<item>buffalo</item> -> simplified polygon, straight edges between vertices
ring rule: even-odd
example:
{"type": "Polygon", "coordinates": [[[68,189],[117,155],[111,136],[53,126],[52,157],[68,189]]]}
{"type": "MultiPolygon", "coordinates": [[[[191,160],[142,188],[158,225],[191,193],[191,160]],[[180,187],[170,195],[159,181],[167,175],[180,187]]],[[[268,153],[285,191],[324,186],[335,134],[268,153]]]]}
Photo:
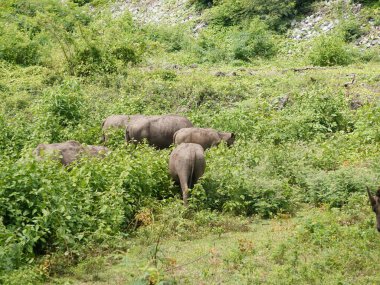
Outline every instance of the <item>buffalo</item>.
{"type": "Polygon", "coordinates": [[[129,122],[135,119],[141,118],[145,116],[143,115],[111,115],[104,120],[102,124],[102,142],[105,142],[107,138],[106,133],[107,130],[111,128],[117,129],[120,128],[124,129],[128,126],[129,122]]]}
{"type": "Polygon", "coordinates": [[[203,174],[205,170],[206,164],[204,155],[204,151],[201,145],[192,143],[183,143],[175,148],[172,152],[169,159],[169,171],[171,176],[177,184],[179,183],[182,191],[183,201],[185,206],[189,205],[188,204],[188,196],[189,188],[191,189],[198,180],[203,174]]]}
{"type": "Polygon", "coordinates": [[[174,143],[178,145],[182,143],[195,143],[201,145],[203,148],[205,150],[213,146],[217,146],[219,144],[223,141],[225,141],[229,147],[234,143],[235,137],[234,133],[226,132],[219,132],[213,129],[209,128],[196,128],[183,128],[177,131],[174,135],[173,139],[174,143]]]}
{"type": "Polygon", "coordinates": [[[182,116],[176,115],[164,115],[162,116],[155,116],[138,118],[131,121],[128,125],[126,129],[125,136],[125,141],[129,141],[142,142],[145,138],[149,144],[155,146],[160,149],[166,148],[170,146],[173,142],[174,133],[183,128],[188,128],[193,126],[191,122],[186,118],[182,116]]]}
{"type": "Polygon", "coordinates": [[[87,154],[91,156],[98,156],[103,157],[109,152],[108,148],[101,146],[83,145],[76,141],[71,140],[62,143],[44,144],[39,144],[34,151],[34,153],[37,159],[40,160],[44,157],[47,156],[53,159],[58,160],[65,166],[69,165],[71,163],[80,157],[81,154],[87,154]]]}

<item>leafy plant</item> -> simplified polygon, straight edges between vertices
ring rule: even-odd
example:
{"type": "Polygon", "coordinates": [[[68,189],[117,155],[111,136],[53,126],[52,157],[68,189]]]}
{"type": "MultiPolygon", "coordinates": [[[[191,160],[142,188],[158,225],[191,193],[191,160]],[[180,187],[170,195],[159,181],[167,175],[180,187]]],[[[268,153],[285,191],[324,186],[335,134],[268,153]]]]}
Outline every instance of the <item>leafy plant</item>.
{"type": "Polygon", "coordinates": [[[359,38],[365,33],[364,29],[360,23],[355,18],[353,19],[349,19],[343,22],[340,27],[341,31],[343,34],[344,40],[349,43],[359,38]]]}
{"type": "Polygon", "coordinates": [[[223,1],[218,1],[216,6],[209,11],[208,16],[209,21],[214,25],[229,26],[235,25],[243,22],[249,19],[259,17],[265,21],[271,29],[283,32],[286,28],[288,19],[292,18],[296,13],[296,1],[290,0],[280,2],[271,0],[270,1],[258,0],[250,1],[246,0],[238,1],[227,0],[223,1]]]}
{"type": "Polygon", "coordinates": [[[19,30],[18,30],[16,26],[11,24],[5,28],[4,26],[0,28],[0,59],[10,62],[25,66],[40,64],[41,60],[42,52],[41,44],[37,38],[32,39],[25,33],[19,30]]]}
{"type": "Polygon", "coordinates": [[[346,46],[343,40],[339,35],[335,35],[331,36],[322,35],[315,40],[310,53],[309,57],[313,65],[323,66],[346,65],[352,62],[352,56],[349,50],[348,46],[346,46]]]}
{"type": "Polygon", "coordinates": [[[253,22],[251,22],[248,30],[236,34],[236,37],[234,41],[234,56],[236,59],[245,60],[245,61],[256,57],[270,58],[276,54],[276,45],[272,35],[267,29],[266,25],[256,18],[253,22]]]}
{"type": "Polygon", "coordinates": [[[305,197],[307,201],[317,204],[324,203],[332,207],[340,207],[348,202],[351,195],[364,192],[365,185],[371,181],[376,177],[374,173],[366,169],[350,168],[343,168],[333,171],[322,171],[318,173],[314,173],[306,179],[308,195],[305,197]]]}

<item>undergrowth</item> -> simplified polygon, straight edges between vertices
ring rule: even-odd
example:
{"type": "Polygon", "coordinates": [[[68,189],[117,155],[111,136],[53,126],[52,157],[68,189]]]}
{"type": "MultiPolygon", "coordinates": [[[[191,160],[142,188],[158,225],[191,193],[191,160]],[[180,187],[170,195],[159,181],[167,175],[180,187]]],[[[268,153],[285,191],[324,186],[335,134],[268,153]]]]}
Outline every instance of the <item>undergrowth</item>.
{"type": "MultiPolygon", "coordinates": [[[[134,22],[128,12],[118,18],[113,16],[108,1],[31,1],[7,0],[0,3],[0,161],[0,284],[37,283],[52,274],[65,272],[64,268],[85,260],[87,252],[101,245],[107,248],[118,247],[118,242],[133,233],[144,237],[147,244],[154,242],[154,233],[162,229],[153,219],[166,219],[167,229],[161,234],[168,238],[174,233],[180,240],[190,240],[211,232],[220,236],[233,230],[246,231],[247,224],[237,216],[267,218],[296,214],[303,205],[322,206],[347,213],[350,199],[363,199],[365,187],[375,188],[379,181],[379,172],[380,110],[378,106],[378,54],[376,49],[361,54],[350,42],[363,32],[348,20],[337,36],[321,36],[311,43],[298,44],[286,38],[285,31],[294,17],[311,9],[313,1],[285,1],[280,5],[275,1],[197,1],[210,25],[194,36],[188,24],[166,27],[158,25],[142,26],[134,22]],[[112,152],[104,160],[85,158],[66,168],[51,161],[37,162],[31,153],[38,144],[75,140],[85,144],[99,145],[102,119],[112,114],[163,114],[177,113],[188,117],[196,126],[234,132],[237,138],[231,149],[223,144],[206,152],[207,167],[205,174],[191,192],[190,206],[187,210],[179,205],[180,189],[171,181],[167,172],[168,150],[158,151],[146,145],[124,145],[122,129],[111,134],[107,143],[112,152]],[[311,62],[321,68],[299,68],[311,62]],[[162,210],[165,206],[174,211],[162,210]]],[[[339,227],[334,229],[340,236],[355,239],[360,236],[359,228],[371,238],[372,225],[365,220],[358,219],[352,235],[339,227]]],[[[237,251],[227,258],[226,268],[238,268],[246,258],[237,251]]],[[[305,225],[300,231],[301,241],[314,240],[305,225]]],[[[282,278],[285,271],[278,271],[272,278],[282,278]]],[[[293,257],[282,259],[280,255],[279,261],[289,264],[293,257]]],[[[298,274],[294,282],[307,278],[298,274]]]]}

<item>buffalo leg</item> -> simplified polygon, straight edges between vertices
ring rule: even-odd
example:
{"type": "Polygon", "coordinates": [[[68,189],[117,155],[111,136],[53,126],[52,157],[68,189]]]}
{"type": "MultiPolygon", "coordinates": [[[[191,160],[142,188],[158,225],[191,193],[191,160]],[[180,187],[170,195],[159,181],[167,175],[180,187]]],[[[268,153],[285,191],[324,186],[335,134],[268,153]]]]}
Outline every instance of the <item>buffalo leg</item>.
{"type": "Polygon", "coordinates": [[[188,206],[188,195],[189,191],[188,184],[187,180],[188,180],[186,176],[182,175],[183,176],[179,176],[179,179],[182,192],[184,206],[188,206]]]}

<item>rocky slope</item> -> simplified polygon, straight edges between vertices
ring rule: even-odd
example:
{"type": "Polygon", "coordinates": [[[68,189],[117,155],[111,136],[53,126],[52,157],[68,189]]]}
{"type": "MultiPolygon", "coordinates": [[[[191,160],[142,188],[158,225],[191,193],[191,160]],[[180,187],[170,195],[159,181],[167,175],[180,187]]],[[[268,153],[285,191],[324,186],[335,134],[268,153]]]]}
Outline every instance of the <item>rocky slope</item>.
{"type": "Polygon", "coordinates": [[[140,1],[132,0],[125,0],[116,2],[112,8],[112,12],[114,16],[121,15],[124,11],[128,10],[137,21],[143,23],[149,23],[154,24],[158,23],[169,24],[177,24],[186,22],[192,20],[196,19],[199,15],[192,6],[188,4],[188,0],[138,0],[140,1]]]}
{"type": "MultiPolygon", "coordinates": [[[[208,25],[201,20],[200,12],[196,11],[192,6],[188,4],[188,0],[123,0],[115,3],[112,8],[112,14],[116,17],[128,10],[136,20],[141,23],[159,24],[157,23],[172,25],[192,21],[194,24],[194,32],[208,25]]],[[[309,40],[319,35],[332,32],[338,28],[344,21],[356,19],[362,21],[362,5],[354,3],[348,0],[327,0],[319,3],[314,12],[305,18],[299,21],[293,20],[292,27],[288,34],[290,38],[297,40],[309,40]]],[[[355,41],[356,45],[369,48],[375,46],[380,46],[380,26],[374,24],[376,23],[371,20],[361,25],[361,29],[364,31],[362,36],[355,41]]]]}
{"type": "Polygon", "coordinates": [[[363,23],[362,19],[362,5],[360,4],[351,3],[350,1],[335,0],[333,1],[327,1],[321,2],[319,7],[316,12],[315,12],[298,22],[294,21],[292,24],[292,28],[289,33],[290,37],[296,40],[309,40],[321,34],[326,34],[335,30],[345,21],[349,20],[354,21],[356,20],[362,22],[359,28],[364,31],[362,36],[355,41],[356,45],[365,47],[380,46],[380,26],[376,26],[373,20],[363,23]]]}

